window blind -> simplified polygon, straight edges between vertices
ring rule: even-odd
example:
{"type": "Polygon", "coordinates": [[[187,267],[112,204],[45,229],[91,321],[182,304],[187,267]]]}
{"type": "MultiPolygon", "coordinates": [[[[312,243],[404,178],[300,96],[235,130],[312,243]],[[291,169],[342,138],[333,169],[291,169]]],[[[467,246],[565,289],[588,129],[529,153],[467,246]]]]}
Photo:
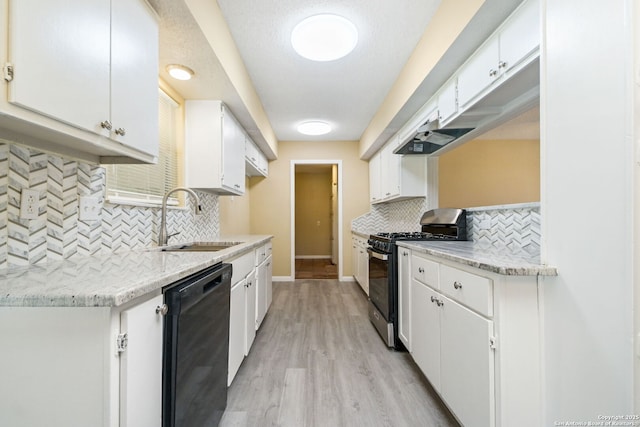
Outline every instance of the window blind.
{"type": "MultiPolygon", "coordinates": [[[[151,205],[160,205],[164,194],[179,185],[178,172],[179,157],[178,152],[178,134],[180,115],[180,105],[162,90],[160,90],[159,103],[159,152],[158,163],[154,165],[106,165],[107,201],[118,204],[151,205]]],[[[178,205],[177,199],[172,199],[169,204],[178,205]]]]}

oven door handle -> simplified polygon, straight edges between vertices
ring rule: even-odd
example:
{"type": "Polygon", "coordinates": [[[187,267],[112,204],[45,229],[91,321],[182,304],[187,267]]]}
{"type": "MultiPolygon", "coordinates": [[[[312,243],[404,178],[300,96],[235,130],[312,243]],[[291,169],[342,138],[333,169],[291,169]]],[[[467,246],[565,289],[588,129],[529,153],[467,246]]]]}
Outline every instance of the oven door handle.
{"type": "Polygon", "coordinates": [[[370,248],[368,248],[367,251],[368,252],[370,257],[373,258],[375,258],[384,261],[388,261],[388,254],[383,254],[375,251],[370,248]]]}

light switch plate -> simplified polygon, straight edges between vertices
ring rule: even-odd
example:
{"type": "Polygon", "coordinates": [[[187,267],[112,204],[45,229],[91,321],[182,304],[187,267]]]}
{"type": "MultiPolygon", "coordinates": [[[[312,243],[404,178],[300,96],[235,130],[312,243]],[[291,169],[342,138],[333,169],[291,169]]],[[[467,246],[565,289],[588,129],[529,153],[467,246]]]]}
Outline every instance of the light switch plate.
{"type": "Polygon", "coordinates": [[[99,220],[102,207],[102,198],[93,196],[81,196],[79,199],[79,220],[86,221],[99,220]]]}
{"type": "Polygon", "coordinates": [[[38,219],[39,190],[33,190],[24,188],[21,190],[20,211],[20,219],[38,219]]]}

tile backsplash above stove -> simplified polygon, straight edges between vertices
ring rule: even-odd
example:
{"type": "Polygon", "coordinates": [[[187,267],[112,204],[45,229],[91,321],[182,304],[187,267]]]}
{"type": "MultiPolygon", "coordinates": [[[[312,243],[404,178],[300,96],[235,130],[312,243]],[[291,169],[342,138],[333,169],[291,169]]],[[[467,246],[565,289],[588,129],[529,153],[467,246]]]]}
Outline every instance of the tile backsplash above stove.
{"type": "MultiPolygon", "coordinates": [[[[477,242],[516,248],[527,248],[537,252],[540,247],[540,203],[519,204],[471,208],[467,208],[467,239],[477,242]]],[[[370,212],[352,220],[351,230],[365,234],[373,234],[379,232],[408,231],[420,231],[420,219],[423,213],[430,209],[425,198],[407,200],[393,203],[372,205],[370,212]]]]}

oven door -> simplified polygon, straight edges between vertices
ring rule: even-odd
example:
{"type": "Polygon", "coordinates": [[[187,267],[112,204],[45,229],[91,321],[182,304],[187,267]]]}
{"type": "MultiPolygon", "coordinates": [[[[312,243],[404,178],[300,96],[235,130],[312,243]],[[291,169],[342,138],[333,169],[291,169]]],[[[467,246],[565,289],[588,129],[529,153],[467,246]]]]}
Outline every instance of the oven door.
{"type": "Polygon", "coordinates": [[[390,265],[389,261],[390,255],[388,254],[379,252],[372,248],[368,248],[369,260],[369,297],[371,301],[388,322],[390,321],[390,300],[389,296],[390,288],[389,283],[390,265]]]}

